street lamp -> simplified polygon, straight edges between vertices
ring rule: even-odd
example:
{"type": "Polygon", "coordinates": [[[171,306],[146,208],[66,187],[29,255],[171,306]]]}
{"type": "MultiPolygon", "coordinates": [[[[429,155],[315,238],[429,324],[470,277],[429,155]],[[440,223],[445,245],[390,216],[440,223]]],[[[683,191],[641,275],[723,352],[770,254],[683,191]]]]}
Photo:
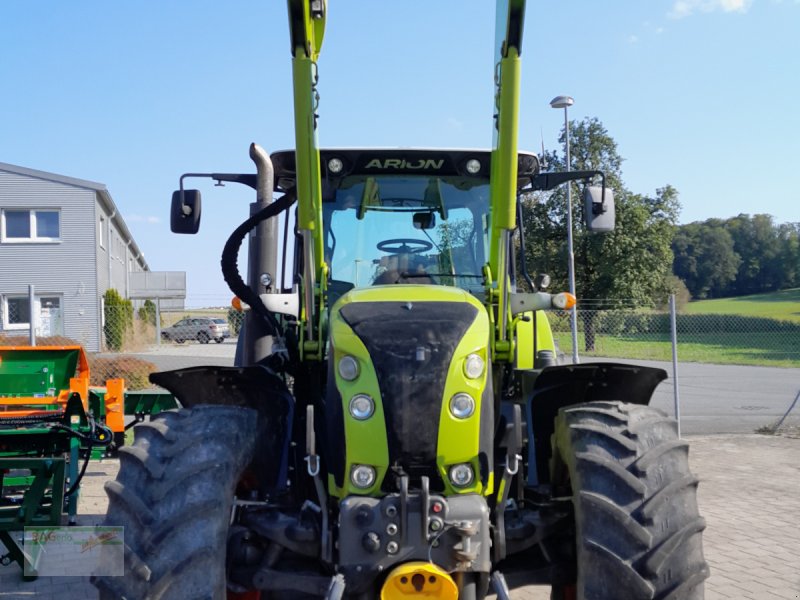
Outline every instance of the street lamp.
{"type": "MultiPolygon", "coordinates": [[[[568,265],[569,291],[573,296],[576,296],[575,284],[573,238],[573,215],[572,206],[571,183],[567,182],[567,202],[568,208],[567,215],[568,265]]],[[[566,158],[565,171],[571,171],[570,146],[570,136],[568,116],[568,108],[574,104],[574,100],[571,96],[562,95],[554,98],[550,103],[551,107],[557,109],[564,108],[564,113],[566,148],[566,158]]],[[[579,364],[577,330],[577,317],[576,308],[574,305],[570,312],[572,343],[572,352],[573,364],[579,364]]]]}

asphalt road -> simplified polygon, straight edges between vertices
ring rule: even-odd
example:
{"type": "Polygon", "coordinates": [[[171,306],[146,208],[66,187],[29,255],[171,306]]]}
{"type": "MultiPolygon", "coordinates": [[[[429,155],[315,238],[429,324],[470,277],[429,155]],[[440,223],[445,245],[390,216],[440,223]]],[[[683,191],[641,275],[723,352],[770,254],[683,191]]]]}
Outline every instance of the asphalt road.
{"type": "MultiPolygon", "coordinates": [[[[760,428],[772,426],[784,415],[800,392],[800,369],[690,363],[678,363],[678,384],[681,433],[687,434],[753,433],[760,428]]],[[[670,378],[658,386],[651,404],[673,416],[675,411],[674,381],[671,363],[662,363],[638,361],[638,364],[662,368],[666,370],[670,378]]],[[[800,425],[800,400],[785,421],[783,426],[800,425]]]]}
{"type": "MultiPolygon", "coordinates": [[[[772,426],[784,415],[800,391],[800,369],[690,363],[679,363],[678,372],[681,430],[683,434],[753,433],[761,428],[772,426]]],[[[164,344],[136,356],[154,363],[162,370],[167,370],[202,365],[232,366],[236,340],[230,339],[221,344],[199,344],[191,341],[181,345],[164,344]]],[[[650,404],[672,415],[675,411],[674,381],[671,363],[640,361],[614,361],[664,368],[670,377],[658,387],[650,404]]],[[[800,400],[785,422],[786,426],[800,426],[800,400]]]]}

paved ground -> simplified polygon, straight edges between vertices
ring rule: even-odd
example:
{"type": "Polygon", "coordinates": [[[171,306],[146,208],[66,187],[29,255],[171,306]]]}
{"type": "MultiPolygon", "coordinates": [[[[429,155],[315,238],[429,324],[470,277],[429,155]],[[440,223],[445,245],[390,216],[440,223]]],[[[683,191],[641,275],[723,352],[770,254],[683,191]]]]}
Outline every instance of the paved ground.
{"type": "MultiPolygon", "coordinates": [[[[690,436],[692,469],[701,481],[699,489],[700,508],[708,523],[705,535],[705,555],[711,567],[711,577],[706,584],[706,600],[800,600],[800,445],[800,437],[747,435],[690,436]]],[[[31,583],[23,583],[17,566],[0,567],[0,600],[53,600],[97,598],[97,594],[86,578],[77,577],[43,578],[31,583]]],[[[117,461],[108,460],[90,465],[81,499],[82,524],[99,523],[106,504],[102,483],[116,473],[117,461]]],[[[548,600],[550,591],[540,587],[529,587],[513,591],[512,597],[518,600],[548,600]]]]}

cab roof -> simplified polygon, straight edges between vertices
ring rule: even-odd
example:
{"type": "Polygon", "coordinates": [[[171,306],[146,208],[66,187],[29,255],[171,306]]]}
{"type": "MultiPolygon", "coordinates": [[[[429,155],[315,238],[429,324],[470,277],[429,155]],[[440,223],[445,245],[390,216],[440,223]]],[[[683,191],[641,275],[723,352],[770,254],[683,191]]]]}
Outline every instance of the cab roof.
{"type": "MultiPolygon", "coordinates": [[[[338,179],[350,175],[427,175],[473,177],[488,179],[491,167],[491,151],[484,149],[441,149],[389,148],[339,149],[320,149],[321,174],[324,179],[338,179]],[[468,162],[471,168],[467,169],[468,162]]],[[[277,151],[271,155],[277,187],[284,190],[292,188],[296,177],[295,150],[277,151]]],[[[535,154],[527,152],[518,152],[518,178],[528,180],[539,172],[539,160],[535,154]]]]}

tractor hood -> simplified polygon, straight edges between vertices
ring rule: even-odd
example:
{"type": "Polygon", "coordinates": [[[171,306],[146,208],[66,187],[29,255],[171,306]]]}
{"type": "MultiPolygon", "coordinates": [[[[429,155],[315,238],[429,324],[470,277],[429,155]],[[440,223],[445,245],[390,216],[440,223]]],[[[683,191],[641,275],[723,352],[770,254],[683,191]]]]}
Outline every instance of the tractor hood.
{"type": "Polygon", "coordinates": [[[340,467],[331,469],[339,488],[351,485],[348,475],[356,465],[366,464],[376,468],[375,492],[381,488],[393,490],[392,478],[402,474],[410,475],[413,481],[427,475],[433,488],[451,492],[447,470],[455,464],[471,463],[476,474],[469,491],[482,491],[487,488],[491,449],[492,415],[488,347],[490,336],[489,319],[482,304],[468,293],[458,288],[424,285],[386,285],[354,290],[344,295],[331,310],[330,384],[330,430],[336,437],[343,434],[346,444],[333,444],[332,450],[340,467]],[[450,401],[457,394],[468,394],[475,402],[474,413],[466,418],[455,418],[451,412],[450,401]],[[351,407],[352,398],[366,394],[375,404],[374,414],[364,419],[358,419],[351,407]],[[471,379],[465,375],[465,360],[472,355],[478,355],[486,366],[480,376],[471,379]],[[358,364],[356,377],[340,367],[343,359],[358,364]]]}

